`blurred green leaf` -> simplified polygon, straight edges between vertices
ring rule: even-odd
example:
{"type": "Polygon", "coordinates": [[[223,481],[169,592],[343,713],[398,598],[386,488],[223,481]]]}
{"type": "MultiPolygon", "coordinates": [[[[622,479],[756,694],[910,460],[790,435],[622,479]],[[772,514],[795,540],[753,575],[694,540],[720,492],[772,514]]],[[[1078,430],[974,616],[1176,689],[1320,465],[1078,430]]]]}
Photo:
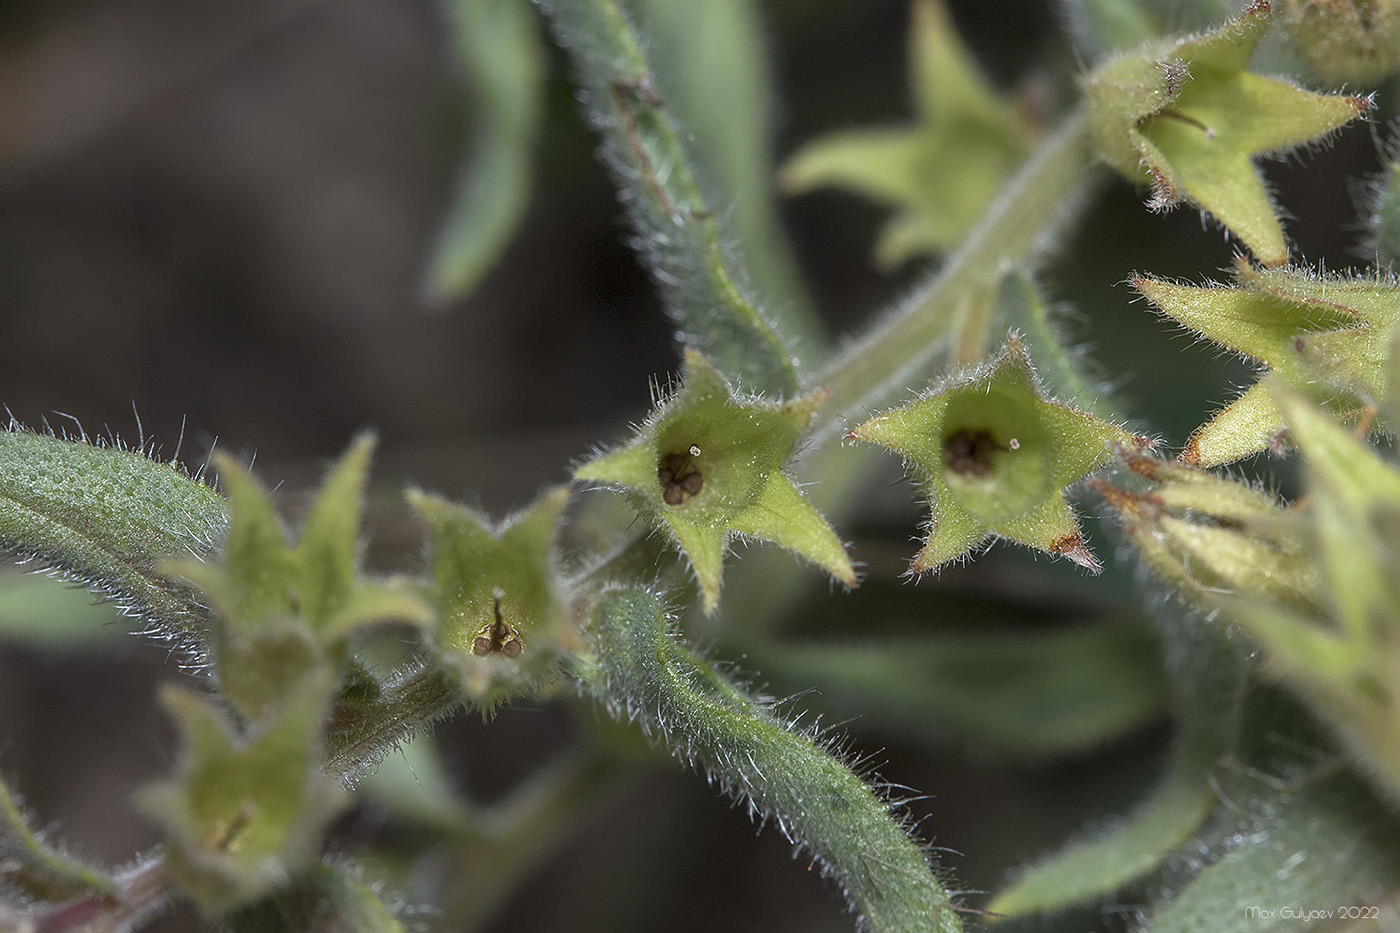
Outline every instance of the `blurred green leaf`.
{"type": "Polygon", "coordinates": [[[64,650],[97,647],[125,636],[126,630],[113,607],[97,602],[89,591],[46,575],[0,572],[0,641],[47,649],[64,650]]]}
{"type": "Polygon", "coordinates": [[[1184,619],[1170,631],[1175,697],[1182,723],[1170,766],[1161,783],[1133,815],[1097,834],[1068,844],[1063,851],[1027,868],[987,906],[990,912],[1008,915],[1052,912],[1107,896],[1159,867],[1176,848],[1187,843],[1216,808],[1217,794],[1212,777],[1239,743],[1249,661],[1244,651],[1221,632],[1196,619],[1184,619]]]}
{"type": "Polygon", "coordinates": [[[1332,764],[1299,777],[1270,779],[1269,775],[1240,773],[1228,787],[1232,810],[1206,836],[1203,849],[1192,852],[1188,864],[1201,867],[1198,873],[1151,910],[1142,929],[1154,933],[1185,933],[1207,929],[1219,933],[1255,933],[1328,928],[1346,907],[1371,908],[1394,896],[1396,878],[1400,876],[1400,852],[1394,844],[1400,824],[1354,773],[1332,764]]]}
{"type": "Polygon", "coordinates": [[[425,284],[429,300],[436,303],[468,294],[491,267],[511,239],[528,205],[537,138],[543,114],[545,58],[534,6],[522,0],[441,0],[440,6],[451,29],[454,50],[463,77],[469,113],[470,147],[458,172],[457,189],[429,263],[425,284]]]}
{"type": "Polygon", "coordinates": [[[374,771],[360,781],[358,788],[365,797],[378,803],[399,816],[452,835],[473,835],[478,829],[479,817],[476,811],[464,801],[453,786],[438,751],[435,739],[430,735],[419,735],[403,743],[383,760],[374,771]]]}
{"type": "MultiPolygon", "coordinates": [[[[959,631],[815,641],[746,644],[747,659],[786,691],[818,687],[821,704],[838,715],[859,714],[862,721],[901,732],[945,737],[950,733],[971,746],[1011,755],[1037,757],[1086,750],[1140,727],[1165,712],[1168,695],[1157,636],[1144,626],[1113,621],[1058,628],[1045,632],[1025,630],[996,633],[959,631]]],[[[862,615],[879,612],[865,600],[862,615]]]]}

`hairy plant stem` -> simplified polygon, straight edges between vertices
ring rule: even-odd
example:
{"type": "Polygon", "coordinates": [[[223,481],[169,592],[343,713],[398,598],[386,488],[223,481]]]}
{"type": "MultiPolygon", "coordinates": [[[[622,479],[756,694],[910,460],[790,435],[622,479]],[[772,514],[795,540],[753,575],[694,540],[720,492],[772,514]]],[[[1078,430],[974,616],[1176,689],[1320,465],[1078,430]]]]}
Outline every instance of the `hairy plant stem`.
{"type": "Polygon", "coordinates": [[[398,743],[448,715],[463,703],[459,688],[450,675],[435,666],[424,666],[410,669],[396,677],[374,701],[358,707],[353,707],[335,719],[328,731],[323,771],[328,775],[351,783],[370,768],[398,743]]]}
{"type": "MultiPolygon", "coordinates": [[[[1077,110],[1040,146],[958,250],[936,274],[905,303],[844,349],[812,382],[831,391],[814,428],[814,442],[828,440],[843,420],[888,402],[893,395],[908,390],[954,330],[981,333],[982,352],[991,336],[982,320],[970,310],[1008,268],[1023,263],[1045,244],[1091,175],[1093,166],[1084,111],[1077,110]]],[[[959,340],[958,356],[983,355],[959,340]]]]}
{"type": "Polygon", "coordinates": [[[166,869],[164,854],[155,854],[146,858],[116,877],[118,889],[116,896],[96,895],[62,904],[43,916],[32,929],[36,933],[116,933],[135,929],[144,921],[164,909],[174,895],[166,869]]]}

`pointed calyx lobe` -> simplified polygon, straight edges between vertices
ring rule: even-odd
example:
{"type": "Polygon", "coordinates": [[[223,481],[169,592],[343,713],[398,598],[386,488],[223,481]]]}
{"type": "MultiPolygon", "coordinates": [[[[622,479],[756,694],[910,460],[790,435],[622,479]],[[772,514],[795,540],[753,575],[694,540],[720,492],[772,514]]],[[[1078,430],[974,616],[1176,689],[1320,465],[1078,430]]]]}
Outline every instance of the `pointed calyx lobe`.
{"type": "Polygon", "coordinates": [[[1094,141],[1100,157],[1127,178],[1152,185],[1148,206],[1158,211],[1184,200],[1211,214],[1268,267],[1287,261],[1287,248],[1274,205],[1252,161],[1254,156],[1290,150],[1330,133],[1371,108],[1370,98],[1314,94],[1277,79],[1264,78],[1245,71],[1254,48],[1269,26],[1270,3],[1257,0],[1235,19],[1210,32],[1152,44],[1126,53],[1104,64],[1085,79],[1084,87],[1094,141]]]}
{"type": "MultiPolygon", "coordinates": [[[[1235,286],[1191,286],[1143,276],[1132,277],[1131,285],[1165,315],[1194,332],[1274,372],[1288,386],[1347,422],[1370,418],[1386,392],[1390,368],[1390,348],[1400,322],[1400,285],[1391,280],[1326,277],[1298,269],[1259,270],[1241,261],[1235,286]]],[[[1257,383],[1194,432],[1181,456],[1185,462],[1206,466],[1221,465],[1273,447],[1287,423],[1271,394],[1257,383]]],[[[1393,429],[1382,416],[1379,426],[1393,429]]]]}
{"type": "Polygon", "coordinates": [[[1038,389],[1031,363],[1019,339],[1013,333],[1001,354],[946,387],[860,424],[847,437],[879,444],[903,456],[911,473],[930,494],[932,511],[927,538],[911,569],[918,574],[967,556],[989,539],[1000,537],[1067,558],[1094,572],[1101,566],[1086,547],[1076,516],[1065,498],[1065,488],[1111,460],[1113,444],[1140,446],[1145,443],[1124,430],[1087,413],[1046,400],[1038,389]]]}
{"type": "Polygon", "coordinates": [[[578,466],[574,477],[623,491],[656,528],[671,538],[691,563],[707,613],[717,606],[721,583],[722,565],[729,539],[734,536],[772,541],[815,563],[847,586],[855,585],[855,572],[836,533],[782,470],[826,395],[820,391],[788,402],[770,402],[737,394],[713,365],[701,355],[687,351],[680,390],[660,404],[630,442],[578,466]]]}

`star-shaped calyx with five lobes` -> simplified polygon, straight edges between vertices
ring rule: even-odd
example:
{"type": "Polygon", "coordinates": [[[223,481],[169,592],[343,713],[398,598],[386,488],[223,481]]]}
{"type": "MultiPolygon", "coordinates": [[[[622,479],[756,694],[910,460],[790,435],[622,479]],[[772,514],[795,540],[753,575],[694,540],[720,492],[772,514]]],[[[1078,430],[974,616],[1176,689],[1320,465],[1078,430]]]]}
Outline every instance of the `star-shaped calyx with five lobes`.
{"type": "Polygon", "coordinates": [[[429,554],[439,617],[434,640],[446,667],[457,674],[466,697],[486,712],[505,700],[530,690],[551,672],[561,648],[567,648],[571,635],[567,622],[555,544],[569,496],[566,486],[547,491],[532,505],[498,525],[477,510],[422,492],[410,490],[409,501],[429,531],[429,554]]]}
{"type": "Polygon", "coordinates": [[[911,568],[917,574],[965,557],[989,539],[999,537],[1065,557],[1096,573],[1101,565],[1086,546],[1076,517],[1065,498],[1064,489],[1113,459],[1113,444],[1142,447],[1146,442],[1094,415],[1046,400],[1039,392],[1030,360],[1020,340],[1013,333],[1001,354],[942,388],[868,420],[849,433],[847,438],[879,444],[900,454],[931,497],[932,513],[925,544],[911,568]]]}
{"type": "Polygon", "coordinates": [[[1313,94],[1283,81],[1244,71],[1257,43],[1269,27],[1271,8],[1267,0],[1256,0],[1236,18],[1211,31],[1155,43],[1120,55],[1095,70],[1083,83],[1095,147],[1102,159],[1129,179],[1153,185],[1148,205],[1158,211],[1185,200],[1206,211],[1237,236],[1264,266],[1284,264],[1288,253],[1276,210],[1251,159],[1257,155],[1287,151],[1322,137],[1371,109],[1369,97],[1313,94]]]}
{"type": "Polygon", "coordinates": [[[857,581],[845,548],[831,527],[782,470],[827,394],[821,390],[791,401],[772,402],[736,393],[715,366],[697,352],[686,351],[681,388],[659,405],[631,442],[579,465],[574,477],[623,491],[656,528],[670,537],[690,561],[707,613],[718,605],[724,554],[732,536],[771,541],[813,562],[849,587],[857,581]]]}
{"type": "Polygon", "coordinates": [[[912,126],[839,131],[808,144],[791,157],[782,169],[781,182],[793,194],[827,186],[849,190],[899,208],[879,238],[875,257],[882,266],[894,266],[912,257],[954,248],[973,227],[1006,184],[1008,177],[1030,152],[1036,133],[1025,115],[997,95],[979,71],[973,55],[961,41],[943,0],[914,0],[910,36],[910,81],[919,120],[912,126]]]}

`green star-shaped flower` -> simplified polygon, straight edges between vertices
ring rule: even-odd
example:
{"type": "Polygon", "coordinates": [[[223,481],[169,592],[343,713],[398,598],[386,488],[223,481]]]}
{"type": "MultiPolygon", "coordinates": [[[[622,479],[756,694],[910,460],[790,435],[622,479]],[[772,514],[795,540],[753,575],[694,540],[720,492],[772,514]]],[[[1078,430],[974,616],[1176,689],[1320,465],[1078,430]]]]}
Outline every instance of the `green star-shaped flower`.
{"type": "Polygon", "coordinates": [[[1113,458],[1113,444],[1138,446],[1138,440],[1124,430],[1087,413],[1045,400],[1039,392],[1030,360],[1014,333],[999,356],[945,387],[867,421],[848,434],[850,438],[879,444],[900,454],[931,496],[932,512],[926,544],[911,566],[916,574],[966,556],[990,538],[1001,537],[1070,559],[1095,573],[1101,566],[1085,545],[1076,516],[1064,497],[1064,489],[1113,458]]]}
{"type": "Polygon", "coordinates": [[[401,580],[367,580],[359,571],[359,534],[365,486],[374,442],[372,434],[360,436],[329,473],[310,510],[296,546],[290,545],[276,510],[265,489],[229,458],[215,458],[229,499],[230,525],[217,562],[173,561],[170,568],[200,588],[221,618],[211,637],[215,670],[224,694],[248,719],[260,719],[316,667],[344,665],[351,636],[360,628],[391,620],[426,626],[432,614],[415,589],[401,580]]]}
{"type": "Polygon", "coordinates": [[[301,681],[281,709],[240,737],[226,715],[211,699],[184,688],[169,686],[161,696],[183,734],[183,753],[175,775],[138,791],[138,805],[165,828],[168,869],[183,891],[212,916],[256,900],[317,861],[323,829],[349,801],[342,787],[321,771],[321,730],[335,682],[324,670],[301,681]]]}
{"type": "MultiPolygon", "coordinates": [[[[1160,311],[1191,330],[1277,373],[1282,381],[1340,417],[1354,419],[1384,393],[1391,338],[1400,319],[1400,287],[1388,281],[1327,278],[1292,269],[1258,270],[1242,262],[1238,267],[1239,286],[1190,286],[1148,277],[1134,276],[1130,283],[1160,311]]],[[[1271,395],[1257,383],[1193,433],[1180,458],[1194,465],[1216,466],[1257,453],[1270,446],[1286,424],[1271,395]]]]}
{"type": "Polygon", "coordinates": [[[983,78],[958,35],[941,0],[915,0],[910,35],[910,81],[920,121],[914,126],[896,129],[865,129],[836,133],[808,145],[792,156],[782,171],[782,185],[794,193],[828,185],[851,190],[901,209],[883,232],[875,250],[878,263],[891,267],[913,256],[956,247],[1000,191],[1005,180],[1028,153],[1034,135],[1024,117],[996,95],[983,78]]]}
{"type": "Polygon", "coordinates": [[[468,697],[487,711],[508,697],[531,689],[552,666],[567,635],[554,548],[569,489],[560,487],[542,496],[534,505],[497,525],[475,510],[420,492],[409,492],[410,502],[429,529],[431,558],[439,616],[434,640],[444,660],[456,671],[468,697]]]}
{"type": "Polygon", "coordinates": [[[1127,178],[1152,184],[1153,191],[1148,206],[1159,211],[1184,199],[1214,216],[1266,266],[1280,265],[1287,260],[1287,249],[1274,205],[1251,159],[1256,155],[1292,149],[1323,136],[1369,110],[1370,98],[1323,95],[1307,92],[1285,82],[1248,73],[1244,69],[1271,19],[1268,0],[1256,0],[1239,17],[1212,31],[1148,46],[1111,60],[1085,79],[1085,92],[1094,140],[1101,158],[1127,178]]]}
{"type": "Polygon", "coordinates": [[[817,564],[849,587],[856,584],[855,572],[836,533],[782,470],[827,393],[819,391],[792,401],[775,403],[736,394],[717,369],[697,352],[686,351],[681,390],[660,404],[630,443],[580,465],[575,472],[576,479],[600,483],[626,493],[658,529],[669,535],[690,561],[708,613],[717,606],[721,583],[722,565],[729,539],[735,535],[774,542],[817,564]]]}

